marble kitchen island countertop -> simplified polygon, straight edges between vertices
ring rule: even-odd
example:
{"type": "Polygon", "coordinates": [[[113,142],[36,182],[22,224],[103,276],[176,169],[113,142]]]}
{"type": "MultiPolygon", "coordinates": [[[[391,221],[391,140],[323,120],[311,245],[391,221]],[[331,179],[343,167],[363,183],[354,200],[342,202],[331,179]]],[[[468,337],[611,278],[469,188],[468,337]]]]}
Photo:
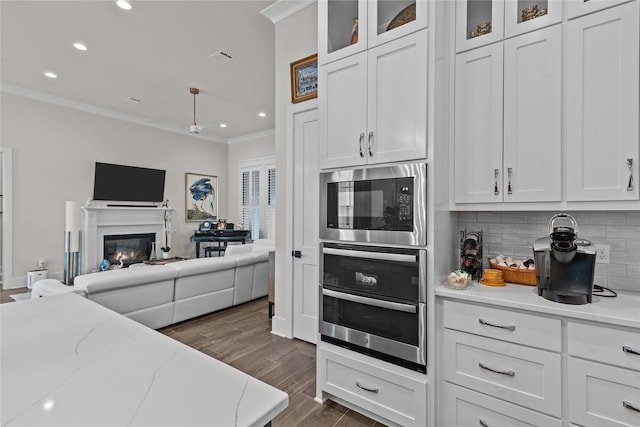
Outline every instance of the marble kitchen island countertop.
{"type": "Polygon", "coordinates": [[[588,320],[640,329],[640,294],[619,291],[617,297],[611,298],[593,295],[592,303],[580,305],[571,305],[550,301],[538,295],[536,286],[532,286],[508,283],[503,287],[493,287],[483,285],[474,281],[470,288],[462,290],[450,289],[441,285],[436,288],[436,296],[481,303],[490,304],[512,309],[519,309],[548,314],[564,316],[568,318],[588,320]]]}
{"type": "Polygon", "coordinates": [[[0,305],[0,391],[0,426],[133,426],[264,426],[289,405],[287,394],[213,358],[73,293],[68,293],[38,299],[0,305]]]}

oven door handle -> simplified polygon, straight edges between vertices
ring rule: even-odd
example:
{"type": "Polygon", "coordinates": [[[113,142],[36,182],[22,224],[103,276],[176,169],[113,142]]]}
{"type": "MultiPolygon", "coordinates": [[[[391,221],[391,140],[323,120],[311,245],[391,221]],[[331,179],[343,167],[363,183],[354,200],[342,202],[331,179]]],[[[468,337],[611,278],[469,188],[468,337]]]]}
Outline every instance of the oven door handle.
{"type": "Polygon", "coordinates": [[[401,262],[416,262],[417,256],[415,255],[403,254],[380,252],[376,252],[355,250],[332,248],[325,248],[323,250],[323,254],[360,258],[401,262]]]}
{"type": "Polygon", "coordinates": [[[322,289],[322,295],[352,302],[359,303],[382,308],[414,314],[417,313],[417,308],[415,305],[393,302],[346,293],[326,289],[322,289]]]}

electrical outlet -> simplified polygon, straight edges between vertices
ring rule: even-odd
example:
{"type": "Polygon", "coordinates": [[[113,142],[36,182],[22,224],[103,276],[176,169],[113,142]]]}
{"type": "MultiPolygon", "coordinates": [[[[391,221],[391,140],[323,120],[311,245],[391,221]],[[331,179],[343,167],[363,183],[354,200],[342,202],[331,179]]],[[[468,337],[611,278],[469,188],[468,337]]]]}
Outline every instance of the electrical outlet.
{"type": "Polygon", "coordinates": [[[599,263],[609,264],[610,262],[610,246],[608,245],[600,244],[596,244],[596,262],[599,263]]]}

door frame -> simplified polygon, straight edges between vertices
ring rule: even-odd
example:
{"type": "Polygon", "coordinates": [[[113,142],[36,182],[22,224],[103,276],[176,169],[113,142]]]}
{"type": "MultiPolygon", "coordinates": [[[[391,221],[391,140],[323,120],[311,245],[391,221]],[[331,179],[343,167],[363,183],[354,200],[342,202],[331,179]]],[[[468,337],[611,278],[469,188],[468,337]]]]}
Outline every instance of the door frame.
{"type": "Polygon", "coordinates": [[[2,256],[0,261],[2,276],[2,285],[3,289],[10,289],[20,287],[18,283],[14,283],[12,265],[12,243],[13,239],[12,234],[13,225],[12,216],[12,163],[12,149],[8,147],[0,147],[2,166],[2,236],[1,240],[2,248],[2,256]]]}
{"type": "Polygon", "coordinates": [[[272,333],[281,336],[292,339],[293,335],[294,298],[293,293],[294,289],[293,285],[294,269],[293,258],[290,254],[292,253],[294,244],[293,220],[295,215],[293,205],[293,198],[294,194],[293,185],[294,155],[293,157],[294,143],[294,123],[293,119],[295,115],[318,108],[317,98],[302,103],[290,105],[287,109],[286,130],[286,193],[284,206],[287,207],[282,210],[285,215],[285,221],[286,227],[285,231],[284,270],[284,298],[277,299],[275,300],[284,302],[284,307],[275,307],[276,313],[272,319],[272,333]]]}

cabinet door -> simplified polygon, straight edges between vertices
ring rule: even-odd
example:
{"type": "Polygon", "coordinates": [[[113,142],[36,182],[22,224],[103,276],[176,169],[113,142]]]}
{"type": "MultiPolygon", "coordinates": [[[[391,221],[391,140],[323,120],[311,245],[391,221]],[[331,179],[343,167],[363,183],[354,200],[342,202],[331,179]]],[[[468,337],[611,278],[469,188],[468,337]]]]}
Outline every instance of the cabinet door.
{"type": "Polygon", "coordinates": [[[504,33],[503,27],[504,17],[504,0],[458,0],[456,3],[456,52],[461,52],[467,50],[472,49],[502,40],[504,33]],[[486,28],[486,24],[489,24],[489,29],[486,28]]]}
{"type": "Polygon", "coordinates": [[[456,55],[455,86],[455,103],[454,170],[455,203],[466,203],[502,202],[502,159],[503,95],[503,46],[501,42],[456,55]]]}
{"type": "Polygon", "coordinates": [[[427,27],[428,7],[429,2],[426,0],[379,0],[375,1],[369,1],[367,14],[368,20],[368,47],[371,48],[427,27]]]}
{"type": "Polygon", "coordinates": [[[444,383],[439,409],[441,408],[441,425],[451,427],[481,426],[502,427],[562,427],[561,419],[555,418],[508,403],[471,390],[448,383],[444,383]]]}
{"type": "Polygon", "coordinates": [[[635,1],[570,21],[568,27],[567,98],[567,201],[638,200],[639,122],[639,12],[639,2],[635,1]]]}
{"type": "Polygon", "coordinates": [[[551,27],[506,40],[504,44],[504,165],[504,201],[519,202],[561,201],[561,28],[559,24],[551,27]]]}
{"type": "Polygon", "coordinates": [[[602,364],[569,357],[568,362],[568,388],[573,391],[569,396],[568,403],[570,421],[586,427],[607,427],[640,426],[640,372],[627,369],[623,369],[602,364]]]}
{"type": "Polygon", "coordinates": [[[379,163],[426,158],[427,146],[426,134],[427,130],[427,29],[385,44],[369,51],[368,56],[368,130],[366,138],[366,155],[369,163],[379,163]]]}
{"type": "Polygon", "coordinates": [[[561,22],[563,1],[559,0],[507,0],[505,3],[505,25],[505,37],[510,37],[535,30],[561,22]]]}
{"type": "Polygon", "coordinates": [[[320,159],[319,163],[322,168],[328,168],[364,164],[366,160],[365,154],[366,134],[366,118],[367,98],[366,90],[367,70],[366,51],[358,54],[320,67],[318,76],[319,82],[319,97],[320,159]]]}
{"type": "Polygon", "coordinates": [[[567,2],[568,14],[568,18],[570,19],[617,5],[631,0],[571,0],[567,2]]]}
{"type": "Polygon", "coordinates": [[[325,64],[367,49],[367,0],[318,0],[318,64],[325,64]],[[355,19],[358,23],[358,39],[356,43],[352,43],[352,35],[355,19]]]}

